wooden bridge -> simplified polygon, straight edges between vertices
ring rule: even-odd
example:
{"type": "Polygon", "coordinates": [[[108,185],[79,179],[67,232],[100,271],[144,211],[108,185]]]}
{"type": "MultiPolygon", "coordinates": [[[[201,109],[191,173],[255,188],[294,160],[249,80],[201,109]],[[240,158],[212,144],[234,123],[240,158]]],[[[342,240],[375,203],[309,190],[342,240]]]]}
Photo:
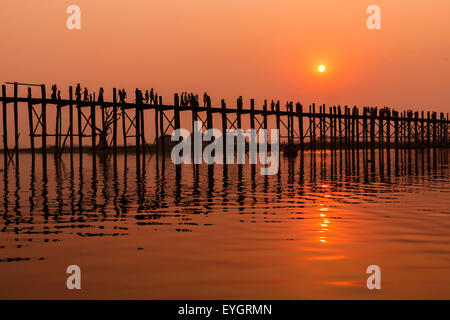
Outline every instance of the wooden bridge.
{"type": "Polygon", "coordinates": [[[220,126],[222,130],[242,128],[242,117],[249,117],[250,128],[255,130],[268,129],[268,118],[272,116],[278,129],[288,133],[281,137],[290,145],[302,150],[346,150],[371,149],[449,147],[449,116],[442,113],[418,111],[407,111],[399,112],[390,108],[358,107],[314,105],[305,108],[301,103],[287,102],[282,110],[279,100],[269,107],[266,99],[260,107],[256,107],[255,100],[251,99],[248,107],[244,108],[242,99],[238,99],[234,107],[227,106],[225,100],[221,100],[219,108],[209,105],[205,107],[180,105],[180,96],[175,93],[173,104],[164,104],[162,97],[148,105],[137,97],[134,103],[117,100],[117,88],[112,90],[113,101],[95,100],[95,94],[86,101],[73,98],[73,88],[69,87],[67,100],[53,96],[48,98],[46,86],[13,82],[2,85],[2,133],[5,164],[13,160],[21,149],[19,145],[19,118],[27,114],[28,122],[29,149],[32,153],[41,152],[45,160],[48,152],[52,152],[57,157],[61,157],[63,152],[82,153],[88,150],[94,154],[101,151],[116,156],[119,148],[125,152],[134,151],[138,157],[146,152],[157,153],[166,151],[164,136],[172,130],[180,128],[180,113],[188,112],[193,125],[196,120],[201,121],[205,129],[214,128],[213,114],[219,114],[221,121],[220,126]],[[144,112],[151,112],[154,118],[153,129],[155,133],[155,138],[152,143],[147,140],[144,117],[144,112]],[[49,132],[47,124],[47,111],[49,107],[56,108],[56,123],[54,132],[49,132]],[[13,110],[13,128],[14,144],[11,148],[8,144],[9,127],[8,118],[10,106],[13,110]],[[18,96],[18,86],[26,86],[28,90],[27,96],[23,97],[18,96]],[[68,116],[67,130],[62,130],[63,109],[68,116]],[[19,102],[28,105],[27,113],[18,113],[19,102]],[[39,96],[32,96],[32,87],[38,87],[40,92],[39,96]],[[120,133],[123,138],[123,146],[118,147],[118,137],[120,133]],[[7,95],[7,85],[12,87],[13,94],[7,95]],[[99,142],[102,138],[107,142],[100,149],[99,142]],[[54,137],[54,145],[49,146],[49,137],[54,137]],[[41,146],[36,148],[36,139],[41,140],[41,146]],[[103,137],[105,130],[109,132],[108,137],[103,137]],[[97,119],[95,114],[101,114],[101,118],[97,119]],[[90,140],[87,144],[84,139],[90,140]]]}

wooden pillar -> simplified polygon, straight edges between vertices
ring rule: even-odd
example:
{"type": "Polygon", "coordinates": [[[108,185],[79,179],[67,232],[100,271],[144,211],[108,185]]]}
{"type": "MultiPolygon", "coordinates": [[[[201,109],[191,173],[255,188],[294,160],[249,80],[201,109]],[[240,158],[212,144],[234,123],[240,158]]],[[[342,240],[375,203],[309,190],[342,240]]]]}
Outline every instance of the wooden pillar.
{"type": "Polygon", "coordinates": [[[339,138],[339,149],[342,150],[342,112],[341,107],[342,106],[338,105],[338,116],[339,138]]]}
{"type": "Polygon", "coordinates": [[[47,132],[46,111],[46,90],[45,85],[41,85],[42,106],[41,114],[42,120],[41,118],[42,126],[42,148],[44,163],[46,167],[47,147],[47,132]]]}
{"type": "Polygon", "coordinates": [[[33,114],[33,105],[31,101],[32,98],[31,89],[32,88],[28,87],[28,111],[29,129],[30,145],[32,154],[34,158],[35,151],[34,136],[33,114]]]}
{"type": "Polygon", "coordinates": [[[180,104],[179,103],[179,99],[178,94],[175,94],[174,99],[174,107],[175,105],[174,112],[174,123],[175,129],[179,129],[180,127],[180,112],[179,108],[180,104]]]}
{"type": "Polygon", "coordinates": [[[54,151],[55,157],[59,154],[60,134],[61,113],[59,102],[58,102],[56,106],[56,117],[55,136],[55,147],[54,151]]]}
{"type": "Polygon", "coordinates": [[[267,116],[267,100],[264,100],[263,111],[263,129],[267,130],[268,125],[267,116]]]}
{"type": "Polygon", "coordinates": [[[145,159],[146,147],[145,130],[145,126],[144,109],[142,105],[141,104],[140,111],[140,134],[141,138],[142,152],[145,159]]]}
{"type": "Polygon", "coordinates": [[[337,131],[338,125],[337,120],[338,122],[337,115],[337,109],[335,105],[333,107],[333,146],[335,151],[337,148],[337,131]]]}
{"type": "Polygon", "coordinates": [[[16,157],[17,157],[19,148],[19,137],[18,118],[18,84],[16,81],[14,84],[14,104],[13,102],[14,110],[14,134],[15,132],[14,141],[14,148],[16,153],[16,157]]]}
{"type": "Polygon", "coordinates": [[[226,105],[225,100],[222,99],[221,102],[221,106],[222,126],[222,130],[223,154],[223,163],[226,164],[226,158],[227,150],[226,152],[227,136],[227,122],[226,105]]]}
{"type": "Polygon", "coordinates": [[[213,122],[212,111],[212,107],[210,102],[207,102],[207,120],[206,118],[207,124],[207,129],[212,129],[213,127],[213,122]]]}
{"type": "MultiPolygon", "coordinates": [[[[141,103],[140,99],[136,93],[135,99],[136,103],[135,108],[135,139],[136,157],[136,161],[139,162],[140,158],[141,139],[140,135],[141,131],[140,126],[141,122],[140,118],[141,112],[141,103]]],[[[136,92],[137,94],[137,89],[136,92]]]]}
{"type": "Polygon", "coordinates": [[[71,158],[73,155],[74,147],[74,143],[73,118],[73,89],[71,85],[69,88],[69,101],[70,99],[69,106],[69,136],[70,152],[71,158]]]}
{"type": "Polygon", "coordinates": [[[124,146],[124,151],[126,157],[127,154],[127,135],[126,118],[126,114],[125,105],[123,104],[121,104],[121,109],[122,109],[121,113],[122,121],[123,142],[124,146]]]}
{"type": "Polygon", "coordinates": [[[351,126],[351,145],[352,149],[355,149],[356,139],[356,123],[357,119],[356,112],[357,111],[356,107],[353,107],[352,111],[351,120],[352,125],[351,126]]]}
{"type": "Polygon", "coordinates": [[[433,132],[433,144],[432,142],[433,147],[436,147],[437,143],[437,117],[436,112],[433,112],[432,114],[433,132]]]}
{"type": "Polygon", "coordinates": [[[254,130],[255,130],[255,117],[254,113],[255,107],[255,101],[256,100],[252,99],[250,101],[250,128],[254,130]]]}
{"type": "Polygon", "coordinates": [[[384,126],[384,110],[382,109],[380,109],[379,116],[379,136],[378,141],[379,139],[379,149],[382,150],[383,150],[384,144],[383,144],[384,126]]]}
{"type": "Polygon", "coordinates": [[[294,131],[293,114],[293,102],[291,102],[287,105],[289,106],[288,122],[289,134],[288,136],[289,140],[289,144],[293,143],[294,139],[294,131]]]}
{"type": "Polygon", "coordinates": [[[154,113],[155,131],[155,149],[157,156],[159,153],[159,119],[158,108],[155,104],[154,113]]]}
{"type": "Polygon", "coordinates": [[[386,111],[386,146],[388,157],[390,153],[390,149],[391,131],[391,111],[392,110],[388,109],[386,111]]]}
{"type": "Polygon", "coordinates": [[[162,104],[161,102],[158,106],[159,110],[160,126],[159,124],[160,134],[160,138],[162,154],[164,155],[165,151],[165,139],[164,134],[165,136],[164,119],[164,112],[162,108],[162,104]]]}
{"type": "Polygon", "coordinates": [[[242,129],[242,122],[241,115],[243,107],[241,98],[240,100],[239,98],[237,101],[237,111],[236,115],[237,119],[237,127],[238,129],[242,129]]]}
{"type": "Polygon", "coordinates": [[[304,149],[303,130],[303,106],[299,103],[296,104],[297,110],[298,124],[299,128],[300,144],[300,149],[303,153],[304,149]]]}
{"type": "Polygon", "coordinates": [[[319,106],[319,117],[318,115],[319,123],[319,138],[320,148],[322,151],[323,147],[323,111],[323,106],[319,106]]]}
{"type": "Polygon", "coordinates": [[[117,154],[117,89],[115,88],[113,88],[113,139],[113,153],[115,157],[117,154]]]}
{"type": "Polygon", "coordinates": [[[393,111],[394,121],[394,141],[395,149],[398,150],[399,148],[399,126],[398,111],[393,111]]]}
{"type": "Polygon", "coordinates": [[[375,126],[377,110],[374,108],[372,108],[370,128],[371,144],[372,149],[375,149],[375,126]]]}
{"type": "Polygon", "coordinates": [[[91,113],[91,136],[92,152],[95,157],[96,149],[96,121],[95,102],[95,97],[94,99],[91,103],[90,109],[91,113]]]}
{"type": "Polygon", "coordinates": [[[3,105],[2,113],[3,127],[3,149],[5,164],[7,163],[8,159],[8,151],[9,153],[8,146],[8,140],[7,113],[7,104],[6,97],[7,99],[6,92],[6,85],[2,85],[3,105]]]}
{"type": "Polygon", "coordinates": [[[359,150],[360,137],[359,120],[359,109],[356,107],[354,108],[355,112],[355,132],[356,142],[355,140],[356,149],[359,150]]]}
{"type": "Polygon", "coordinates": [[[313,103],[311,113],[310,111],[311,115],[310,120],[311,118],[310,125],[310,137],[311,149],[316,149],[316,127],[315,120],[316,116],[315,111],[315,103],[313,103]]]}
{"type": "Polygon", "coordinates": [[[280,107],[279,100],[276,104],[276,128],[278,131],[281,138],[280,125],[280,107]]]}
{"type": "Polygon", "coordinates": [[[78,100],[77,111],[78,130],[78,142],[80,157],[82,156],[82,151],[83,153],[82,147],[83,130],[82,123],[82,102],[78,100]]]}

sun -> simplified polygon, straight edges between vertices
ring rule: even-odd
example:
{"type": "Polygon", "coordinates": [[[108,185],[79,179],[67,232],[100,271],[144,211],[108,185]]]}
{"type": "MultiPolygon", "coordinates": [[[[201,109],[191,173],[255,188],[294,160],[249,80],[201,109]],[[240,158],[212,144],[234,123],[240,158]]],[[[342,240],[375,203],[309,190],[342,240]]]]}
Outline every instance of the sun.
{"type": "Polygon", "coordinates": [[[320,65],[319,67],[318,65],[318,71],[322,73],[323,73],[326,69],[324,65],[320,65]]]}

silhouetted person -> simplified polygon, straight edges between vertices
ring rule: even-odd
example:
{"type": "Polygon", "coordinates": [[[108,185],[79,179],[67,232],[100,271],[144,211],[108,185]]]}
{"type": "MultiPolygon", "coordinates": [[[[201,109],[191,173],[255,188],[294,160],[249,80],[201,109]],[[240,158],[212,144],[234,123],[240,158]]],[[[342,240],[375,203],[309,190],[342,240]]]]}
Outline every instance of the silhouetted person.
{"type": "Polygon", "coordinates": [[[149,94],[148,90],[146,90],[145,95],[145,103],[148,104],[149,102],[150,97],[149,94]]]}
{"type": "Polygon", "coordinates": [[[88,90],[86,87],[83,92],[83,100],[85,101],[89,101],[89,95],[88,90]]]}
{"type": "Polygon", "coordinates": [[[51,99],[56,100],[57,96],[57,88],[56,84],[54,84],[51,89],[52,91],[51,95],[51,99]]]}
{"type": "Polygon", "coordinates": [[[274,111],[275,107],[275,104],[273,100],[271,102],[271,111],[274,111]]]}
{"type": "Polygon", "coordinates": [[[203,103],[204,105],[202,106],[207,107],[208,101],[208,96],[206,92],[205,92],[203,96],[203,103]]]}
{"type": "Polygon", "coordinates": [[[98,101],[99,103],[103,103],[104,101],[104,89],[102,88],[100,88],[99,92],[98,101]]]}
{"type": "Polygon", "coordinates": [[[155,103],[154,97],[154,93],[153,88],[151,88],[150,95],[150,103],[155,103]]]}
{"type": "Polygon", "coordinates": [[[237,104],[238,108],[242,108],[243,104],[243,100],[242,96],[240,96],[237,101],[237,104]]]}
{"type": "Polygon", "coordinates": [[[81,88],[79,82],[76,87],[75,94],[77,102],[78,101],[82,100],[81,99],[81,88]]]}
{"type": "Polygon", "coordinates": [[[127,95],[125,89],[121,89],[120,91],[119,89],[119,96],[121,103],[125,103],[125,101],[127,97],[127,95]]]}
{"type": "Polygon", "coordinates": [[[135,94],[136,96],[136,103],[138,104],[142,104],[143,100],[144,100],[143,96],[142,91],[136,88],[135,94]]]}
{"type": "Polygon", "coordinates": [[[119,101],[122,103],[124,103],[124,95],[122,89],[119,89],[118,93],[119,95],[119,101]]]}
{"type": "Polygon", "coordinates": [[[60,100],[61,100],[61,92],[62,91],[58,90],[57,99],[60,100]]]}

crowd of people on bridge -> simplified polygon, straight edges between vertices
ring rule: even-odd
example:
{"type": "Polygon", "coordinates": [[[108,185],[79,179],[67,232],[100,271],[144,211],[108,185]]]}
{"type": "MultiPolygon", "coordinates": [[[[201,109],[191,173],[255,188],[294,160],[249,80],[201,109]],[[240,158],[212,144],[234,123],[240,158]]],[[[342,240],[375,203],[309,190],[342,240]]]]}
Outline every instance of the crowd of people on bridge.
{"type": "MultiPolygon", "coordinates": [[[[135,93],[136,99],[136,103],[141,104],[153,104],[157,105],[159,102],[158,92],[157,94],[152,87],[150,90],[146,90],[144,94],[141,89],[136,89],[135,93]]],[[[181,97],[176,93],[177,105],[188,107],[200,107],[199,97],[198,94],[182,92],[181,97]]],[[[94,95],[94,99],[86,87],[82,91],[81,85],[78,83],[75,90],[75,97],[76,101],[82,101],[87,102],[95,100],[95,92],[94,95]]],[[[127,93],[125,89],[118,89],[119,103],[126,103],[127,93]]],[[[52,85],[52,90],[51,99],[61,99],[61,92],[58,90],[56,85],[52,85]]],[[[211,107],[211,97],[204,91],[203,98],[203,107],[211,107]]],[[[100,87],[98,95],[98,103],[104,103],[104,89],[100,87]]]]}
{"type": "MultiPolygon", "coordinates": [[[[183,92],[182,91],[180,101],[179,101],[181,106],[190,107],[200,107],[199,97],[198,94],[183,92]]],[[[206,107],[211,107],[211,99],[209,95],[205,92],[203,95],[203,106],[206,107]]]]}

